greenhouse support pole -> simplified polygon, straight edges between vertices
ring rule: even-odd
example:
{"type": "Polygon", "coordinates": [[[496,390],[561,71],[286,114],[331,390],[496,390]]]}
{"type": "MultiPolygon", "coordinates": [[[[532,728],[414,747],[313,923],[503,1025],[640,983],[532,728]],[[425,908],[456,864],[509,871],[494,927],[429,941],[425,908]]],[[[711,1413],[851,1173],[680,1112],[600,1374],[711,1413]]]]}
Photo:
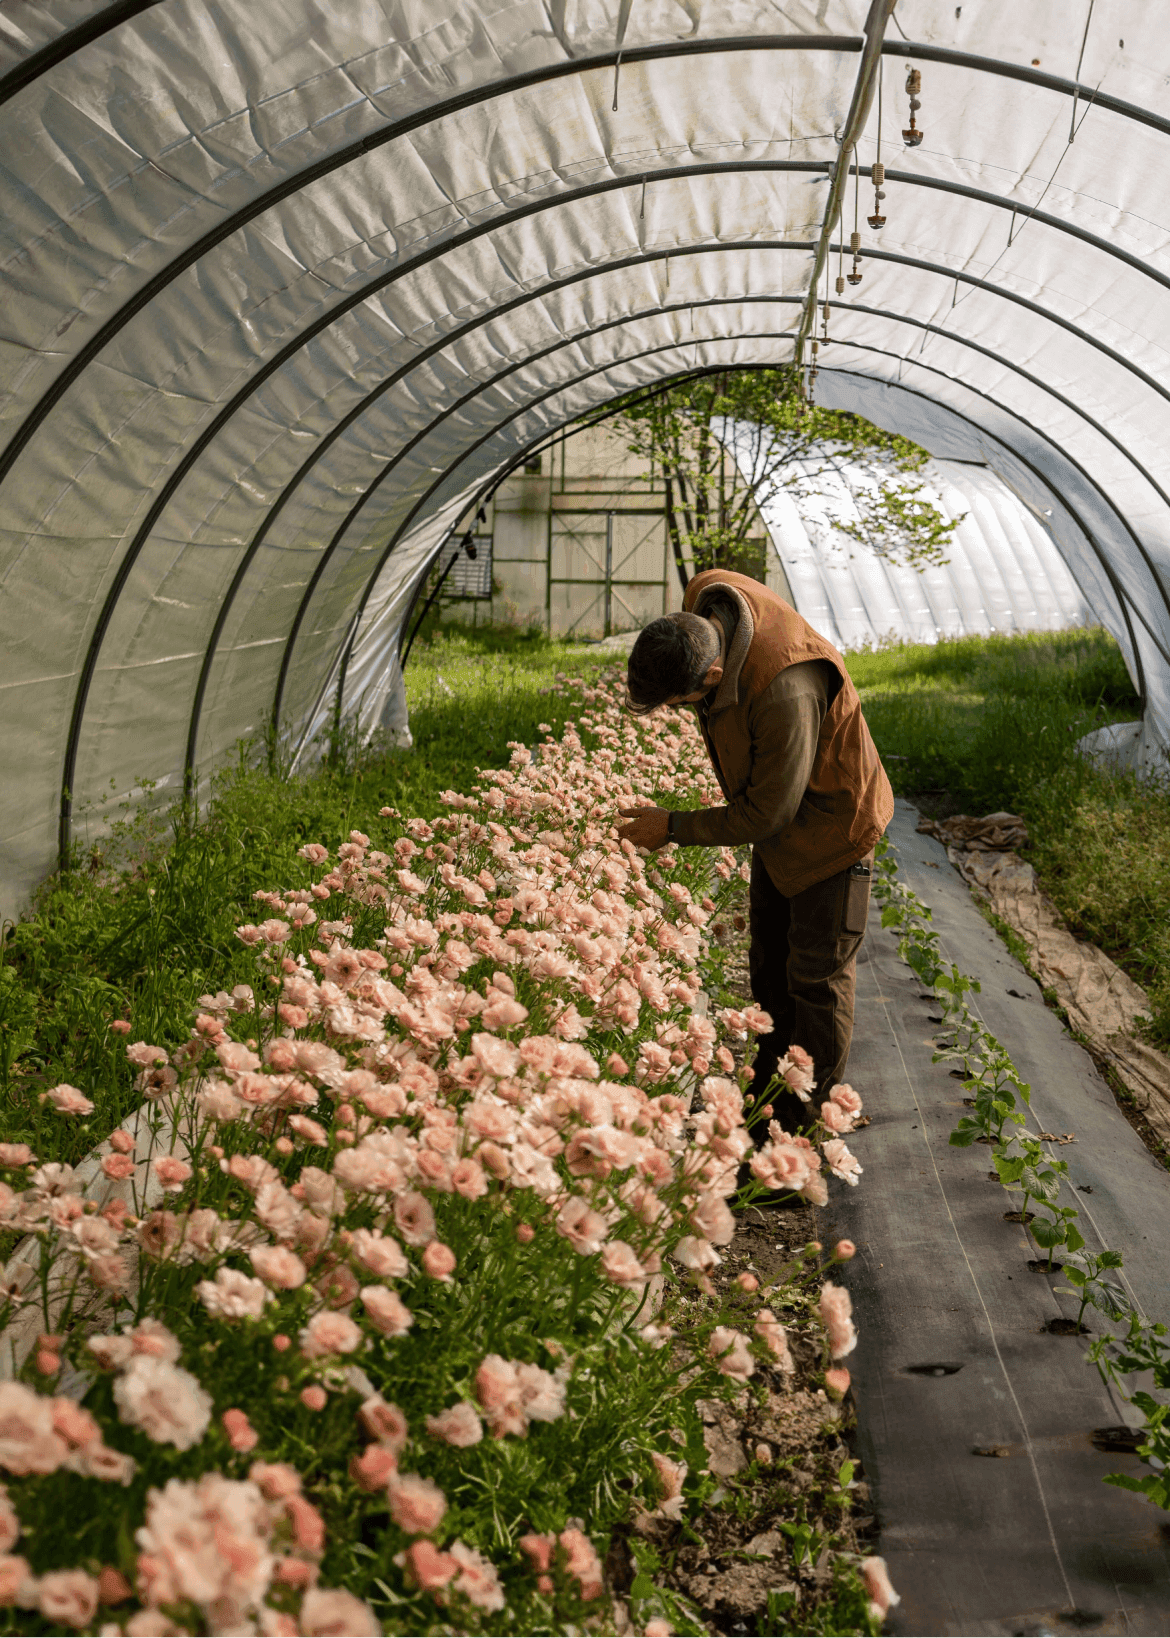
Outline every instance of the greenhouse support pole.
{"type": "Polygon", "coordinates": [[[606,515],[605,573],[604,588],[604,636],[609,637],[612,633],[612,579],[613,557],[614,513],[611,509],[606,515]]]}
{"type": "Polygon", "coordinates": [[[845,123],[838,136],[838,155],[833,167],[821,230],[816,245],[812,270],[801,319],[794,346],[793,362],[799,368],[803,362],[804,344],[815,324],[819,282],[828,256],[832,232],[840,217],[844,191],[850,172],[850,158],[864,129],[872,104],[881,63],[885,30],[897,0],[872,0],[864,29],[864,44],[851,104],[845,123]]]}

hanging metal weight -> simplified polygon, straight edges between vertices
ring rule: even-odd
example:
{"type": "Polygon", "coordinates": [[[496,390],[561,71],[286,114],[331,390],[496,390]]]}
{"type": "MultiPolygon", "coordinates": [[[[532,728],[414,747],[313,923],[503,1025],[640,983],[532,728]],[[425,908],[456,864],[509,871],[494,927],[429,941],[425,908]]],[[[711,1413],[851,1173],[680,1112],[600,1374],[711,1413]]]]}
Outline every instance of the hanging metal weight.
{"type": "Polygon", "coordinates": [[[922,105],[918,95],[921,90],[921,72],[917,69],[912,69],[907,73],[906,90],[909,95],[910,119],[909,128],[903,128],[902,135],[906,147],[917,147],[921,143],[924,133],[917,128],[915,115],[922,105]]]}
{"type": "Polygon", "coordinates": [[[881,229],[886,224],[886,216],[881,213],[881,207],[880,203],[885,197],[883,186],[885,178],[885,166],[879,161],[874,163],[871,169],[871,176],[875,190],[874,201],[874,213],[867,218],[870,228],[876,231],[881,229]]]}

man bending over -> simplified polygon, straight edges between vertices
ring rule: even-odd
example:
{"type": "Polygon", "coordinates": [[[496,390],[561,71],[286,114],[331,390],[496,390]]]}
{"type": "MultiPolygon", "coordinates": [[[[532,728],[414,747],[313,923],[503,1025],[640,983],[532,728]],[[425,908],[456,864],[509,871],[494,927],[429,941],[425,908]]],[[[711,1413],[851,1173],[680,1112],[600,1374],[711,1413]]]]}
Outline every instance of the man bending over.
{"type": "MultiPolygon", "coordinates": [[[[692,704],[727,805],[688,812],[624,807],[619,835],[652,851],[672,840],[684,845],[752,846],[749,971],[752,996],[774,1019],[774,1033],[762,1037],[755,1067],[757,1088],[766,1087],[788,1045],[800,1045],[812,1056],[818,1091],[824,1095],[845,1076],[853,1026],[856,958],[866,927],[874,846],[893,815],[893,795],[842,658],[792,607],[757,581],[731,571],[709,570],[690,580],[682,612],[655,620],[642,630],[628,660],[628,708],[641,715],[664,705],[692,704]]],[[[775,1118],[790,1132],[808,1119],[796,1095],[782,1090],[773,1100],[775,1118]]]]}

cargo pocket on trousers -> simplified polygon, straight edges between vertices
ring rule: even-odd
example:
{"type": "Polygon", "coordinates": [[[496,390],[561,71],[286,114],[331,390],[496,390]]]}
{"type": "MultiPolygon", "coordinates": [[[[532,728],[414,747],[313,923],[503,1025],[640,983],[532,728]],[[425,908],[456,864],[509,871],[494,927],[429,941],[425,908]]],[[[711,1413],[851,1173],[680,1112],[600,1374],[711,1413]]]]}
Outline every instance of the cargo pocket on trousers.
{"type": "Polygon", "coordinates": [[[872,862],[872,856],[853,865],[848,872],[842,918],[842,932],[854,935],[864,934],[866,930],[870,897],[872,862]]]}

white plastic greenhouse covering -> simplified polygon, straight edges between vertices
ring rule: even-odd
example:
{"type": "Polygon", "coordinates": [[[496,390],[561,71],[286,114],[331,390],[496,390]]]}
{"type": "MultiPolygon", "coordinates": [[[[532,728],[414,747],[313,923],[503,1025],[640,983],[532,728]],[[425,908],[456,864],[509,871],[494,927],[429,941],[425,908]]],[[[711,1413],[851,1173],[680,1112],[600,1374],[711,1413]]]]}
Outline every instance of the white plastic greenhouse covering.
{"type": "Polygon", "coordinates": [[[500,473],[582,412],[688,372],[792,359],[815,264],[837,273],[836,199],[853,221],[853,137],[861,173],[862,284],[836,296],[816,396],[907,434],[943,459],[983,461],[1047,521],[1084,600],[1120,643],[1143,699],[1148,754],[1170,740],[1170,500],[1163,485],[1170,434],[1170,29],[1149,0],[900,0],[749,0],[6,0],[0,11],[4,293],[1,305],[0,554],[3,591],[4,779],[0,790],[4,907],[9,913],[52,865],[83,804],[148,778],[196,788],[240,736],[275,731],[295,745],[334,717],[394,718],[399,632],[428,561],[500,473]],[[868,232],[881,67],[887,226],[868,232]],[[907,66],[920,70],[922,146],[904,148],[907,66]]]}

